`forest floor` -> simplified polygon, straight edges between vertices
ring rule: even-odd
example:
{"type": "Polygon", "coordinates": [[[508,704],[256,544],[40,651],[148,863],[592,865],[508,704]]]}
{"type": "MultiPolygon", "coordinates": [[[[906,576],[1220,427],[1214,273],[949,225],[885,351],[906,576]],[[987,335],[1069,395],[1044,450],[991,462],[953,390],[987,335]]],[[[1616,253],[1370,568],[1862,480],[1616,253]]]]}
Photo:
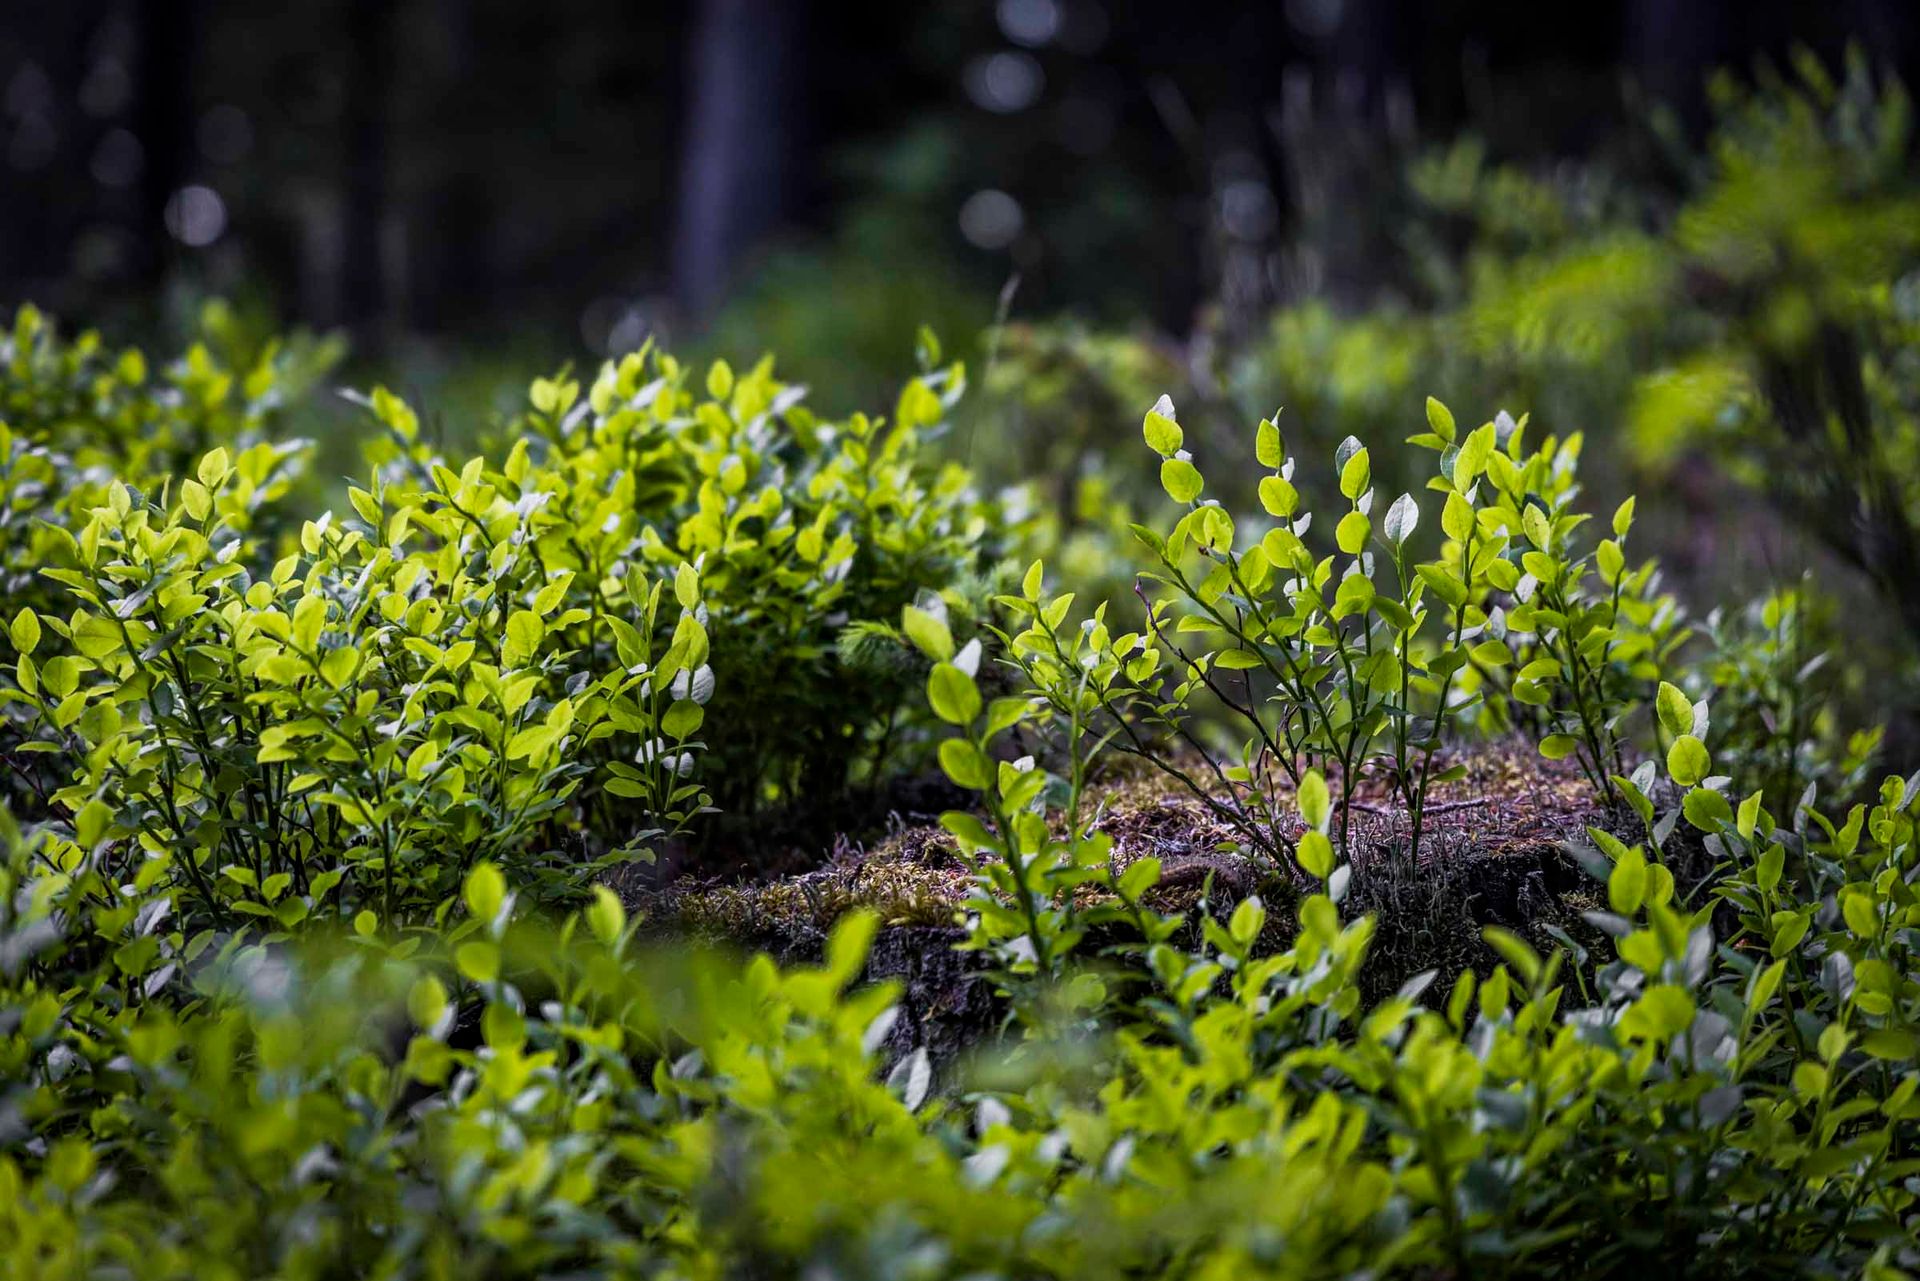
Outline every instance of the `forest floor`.
{"type": "MultiPolygon", "coordinates": [[[[1605,907],[1603,886],[1585,871],[1568,847],[1586,844],[1589,825],[1610,828],[1630,841],[1640,838],[1635,818],[1604,811],[1574,763],[1544,761],[1525,743],[1496,743],[1460,748],[1442,764],[1464,763],[1466,776],[1433,789],[1417,864],[1408,858],[1409,819],[1386,778],[1359,778],[1346,848],[1352,869],[1341,911],[1350,918],[1371,912],[1377,923],[1363,985],[1370,999],[1387,995],[1426,970],[1435,972],[1428,999],[1443,998],[1461,969],[1489,970],[1496,958],[1480,934],[1485,925],[1505,926],[1545,953],[1569,940],[1591,947],[1601,935],[1581,914],[1605,907]]],[[[666,874],[628,875],[615,883],[630,909],[645,915],[649,935],[767,952],[784,963],[816,960],[835,920],[853,908],[871,909],[882,921],[866,977],[902,980],[904,1015],[895,1025],[896,1050],[924,1044],[937,1053],[955,1050],[998,1023],[1003,1013],[975,955],[952,950],[963,935],[954,920],[973,883],[973,871],[931,812],[896,812],[885,835],[868,843],[841,837],[823,857],[775,859],[776,874],[744,872],[767,861],[728,861],[724,851],[709,851],[666,874]]],[[[1269,908],[1267,944],[1284,947],[1298,925],[1291,907],[1308,885],[1301,874],[1232,850],[1232,831],[1174,779],[1139,762],[1113,769],[1091,789],[1097,830],[1110,834],[1116,873],[1140,857],[1158,857],[1163,874],[1147,901],[1162,912],[1185,912],[1197,943],[1199,907],[1224,917],[1241,898],[1258,893],[1269,908]]],[[[1093,955],[1105,940],[1090,938],[1082,951],[1093,955]]]]}

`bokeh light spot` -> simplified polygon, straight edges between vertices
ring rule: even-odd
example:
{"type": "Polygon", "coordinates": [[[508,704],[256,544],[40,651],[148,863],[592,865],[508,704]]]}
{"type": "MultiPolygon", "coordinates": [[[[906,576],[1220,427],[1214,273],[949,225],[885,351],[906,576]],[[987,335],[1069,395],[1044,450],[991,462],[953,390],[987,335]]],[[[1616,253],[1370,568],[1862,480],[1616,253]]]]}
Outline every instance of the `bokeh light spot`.
{"type": "Polygon", "coordinates": [[[164,214],[167,230],[184,245],[195,248],[204,247],[216,241],[225,231],[227,220],[225,203],[216,191],[198,184],[180,188],[168,201],[164,214]]]}

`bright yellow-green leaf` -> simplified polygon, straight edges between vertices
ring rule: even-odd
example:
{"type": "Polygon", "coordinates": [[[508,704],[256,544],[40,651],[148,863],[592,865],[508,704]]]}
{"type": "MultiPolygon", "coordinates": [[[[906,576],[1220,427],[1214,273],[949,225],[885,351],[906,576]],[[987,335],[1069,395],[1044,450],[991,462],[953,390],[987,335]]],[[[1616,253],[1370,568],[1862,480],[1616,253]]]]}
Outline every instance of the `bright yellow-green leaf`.
{"type": "Polygon", "coordinates": [[[31,608],[22,608],[16,615],[10,625],[10,635],[13,644],[21,655],[32,655],[41,639],[42,631],[39,619],[31,608]]]}
{"type": "Polygon", "coordinates": [[[1184,504],[1191,503],[1198,498],[1204,487],[1204,481],[1198,470],[1189,462],[1183,459],[1171,458],[1162,463],[1160,474],[1163,489],[1175,502],[1184,504]]]}
{"type": "Polygon", "coordinates": [[[1674,782],[1684,787],[1693,786],[1705,778],[1711,766],[1710,756],[1704,744],[1691,734],[1684,734],[1675,740],[1669,749],[1667,760],[1669,773],[1674,782]]]}
{"type": "Polygon", "coordinates": [[[946,661],[954,655],[954,644],[945,619],[929,611],[910,605],[903,608],[902,631],[925,655],[938,661],[946,661]]]}
{"type": "Polygon", "coordinates": [[[1164,458],[1170,457],[1181,449],[1184,437],[1181,429],[1174,418],[1174,408],[1169,397],[1162,395],[1152,410],[1148,411],[1143,421],[1143,435],[1148,446],[1164,458]]]}

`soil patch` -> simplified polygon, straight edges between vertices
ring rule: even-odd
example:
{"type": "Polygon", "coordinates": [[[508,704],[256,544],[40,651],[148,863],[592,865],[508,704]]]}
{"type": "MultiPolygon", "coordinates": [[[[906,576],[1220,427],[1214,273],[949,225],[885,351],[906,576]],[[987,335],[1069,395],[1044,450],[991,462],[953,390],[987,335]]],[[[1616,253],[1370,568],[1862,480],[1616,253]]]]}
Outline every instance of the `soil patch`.
{"type": "MultiPolygon", "coordinates": [[[[1424,970],[1436,971],[1427,1000],[1442,1000],[1463,968],[1488,973],[1498,959],[1480,935],[1488,924],[1511,929],[1544,953],[1571,940],[1593,950],[1602,938],[1581,913],[1604,906],[1604,890],[1566,849],[1587,842],[1587,827],[1605,827],[1632,842],[1643,836],[1634,817],[1604,810],[1575,765],[1541,759],[1528,743],[1504,742],[1457,749],[1446,763],[1464,765],[1464,777],[1433,789],[1417,861],[1409,857],[1410,823],[1387,778],[1357,778],[1346,844],[1351,871],[1342,913],[1376,917],[1376,931],[1363,983],[1368,998],[1384,997],[1424,970]]],[[[869,979],[898,978],[904,984],[903,1016],[894,1027],[895,1053],[923,1044],[942,1057],[996,1026],[1003,1017],[976,956],[952,951],[960,904],[971,888],[972,872],[938,824],[916,815],[870,846],[843,839],[809,866],[752,877],[687,871],[665,878],[634,878],[619,887],[630,908],[646,915],[650,932],[766,951],[781,961],[815,961],[835,920],[856,906],[878,912],[882,925],[868,969],[869,979]]],[[[1116,871],[1145,856],[1161,859],[1163,875],[1151,901],[1161,911],[1188,913],[1196,941],[1202,908],[1222,917],[1242,898],[1258,892],[1269,905],[1268,946],[1285,947],[1297,924],[1290,905],[1308,886],[1299,873],[1237,852],[1232,828],[1165,774],[1130,761],[1096,788],[1098,828],[1112,837],[1116,871]]]]}

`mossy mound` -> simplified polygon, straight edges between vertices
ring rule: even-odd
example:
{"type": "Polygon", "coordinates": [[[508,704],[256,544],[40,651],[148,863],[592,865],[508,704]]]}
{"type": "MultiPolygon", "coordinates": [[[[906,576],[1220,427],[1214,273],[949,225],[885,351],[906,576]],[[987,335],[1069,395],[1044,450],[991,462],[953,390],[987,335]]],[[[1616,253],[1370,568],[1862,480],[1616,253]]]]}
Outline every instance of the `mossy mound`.
{"type": "MultiPolygon", "coordinates": [[[[1566,849],[1597,825],[1637,838],[1636,820],[1606,811],[1572,763],[1545,761],[1524,744],[1501,742],[1458,749],[1449,762],[1466,766],[1465,777],[1433,789],[1417,860],[1409,857],[1409,821],[1385,777],[1356,778],[1346,845],[1351,871],[1342,908],[1349,916],[1375,915],[1376,931],[1365,983],[1369,996],[1385,995],[1425,970],[1437,972],[1430,993],[1443,994],[1464,967],[1488,971],[1496,959],[1480,933],[1489,924],[1512,930],[1545,952],[1572,939],[1590,946],[1599,937],[1581,913],[1603,906],[1604,893],[1566,849]]],[[[866,847],[842,840],[817,867],[765,880],[680,878],[658,888],[624,888],[630,907],[646,915],[652,931],[764,951],[785,962],[816,957],[834,921],[854,907],[875,911],[884,923],[867,977],[903,979],[907,1014],[894,1030],[904,1046],[962,1042],[999,1018],[975,957],[952,952],[960,904],[971,888],[972,872],[939,826],[915,822],[866,847]]],[[[1162,860],[1161,881],[1149,900],[1161,911],[1226,914],[1241,898],[1258,893],[1268,902],[1271,942],[1281,947],[1296,927],[1290,904],[1307,887],[1299,872],[1246,858],[1232,848],[1233,832],[1210,807],[1163,773],[1131,760],[1113,769],[1094,791],[1099,829],[1112,836],[1116,871],[1145,856],[1162,860]]]]}

